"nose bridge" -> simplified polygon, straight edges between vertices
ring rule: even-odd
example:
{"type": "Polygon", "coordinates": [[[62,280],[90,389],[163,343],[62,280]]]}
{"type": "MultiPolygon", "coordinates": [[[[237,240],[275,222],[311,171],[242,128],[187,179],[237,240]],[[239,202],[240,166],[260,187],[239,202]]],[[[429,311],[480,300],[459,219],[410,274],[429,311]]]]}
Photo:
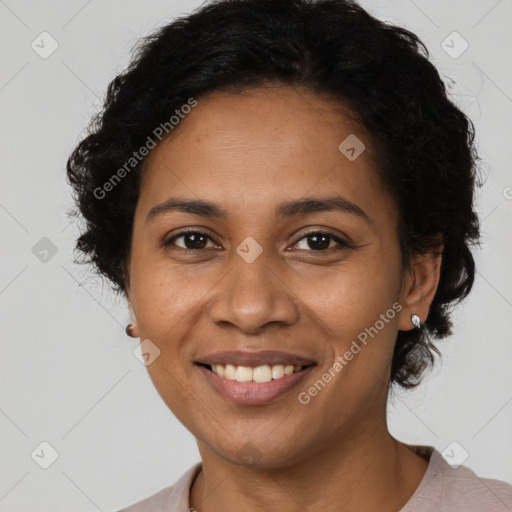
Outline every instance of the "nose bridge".
{"type": "Polygon", "coordinates": [[[247,332],[255,332],[269,322],[279,322],[290,325],[298,320],[298,310],[294,294],[279,277],[276,259],[257,249],[250,239],[241,243],[232,255],[231,268],[226,277],[219,283],[221,287],[214,299],[210,309],[211,320],[216,323],[228,322],[247,332]]]}

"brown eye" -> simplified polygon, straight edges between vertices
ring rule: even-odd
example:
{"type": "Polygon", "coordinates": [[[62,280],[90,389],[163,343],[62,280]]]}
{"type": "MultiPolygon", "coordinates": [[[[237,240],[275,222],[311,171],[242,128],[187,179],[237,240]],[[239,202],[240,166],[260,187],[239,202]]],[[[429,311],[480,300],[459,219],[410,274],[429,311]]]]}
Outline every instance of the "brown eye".
{"type": "Polygon", "coordinates": [[[301,238],[296,244],[299,249],[303,250],[308,248],[314,251],[323,251],[327,250],[331,248],[331,241],[335,241],[339,245],[335,249],[351,248],[350,244],[331,234],[327,233],[319,232],[314,232],[316,233],[311,233],[301,238]],[[304,246],[300,247],[300,245],[304,240],[307,245],[305,248],[304,246]]]}
{"type": "Polygon", "coordinates": [[[181,233],[173,237],[165,242],[164,246],[176,245],[177,246],[184,249],[195,250],[202,249],[206,248],[208,241],[211,240],[209,236],[204,233],[193,231],[181,233]],[[174,242],[180,239],[184,241],[180,244],[174,242]]]}
{"type": "Polygon", "coordinates": [[[313,249],[324,250],[328,249],[330,245],[331,237],[327,235],[321,234],[315,234],[307,237],[307,242],[309,247],[313,249]]]}

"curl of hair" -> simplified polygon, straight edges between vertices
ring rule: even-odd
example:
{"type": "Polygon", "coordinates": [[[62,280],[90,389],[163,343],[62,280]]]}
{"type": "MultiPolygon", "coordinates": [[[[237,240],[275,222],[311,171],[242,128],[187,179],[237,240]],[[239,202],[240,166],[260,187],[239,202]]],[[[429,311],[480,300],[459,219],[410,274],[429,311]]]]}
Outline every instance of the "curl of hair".
{"type": "Polygon", "coordinates": [[[429,337],[440,339],[451,333],[450,309],[468,294],[473,284],[475,268],[469,246],[479,240],[479,223],[473,207],[477,156],[472,122],[448,99],[444,84],[435,68],[428,59],[428,51],[416,35],[403,28],[378,21],[352,0],[222,0],[212,2],[188,16],[176,19],[139,42],[129,66],[110,83],[102,111],[93,119],[87,136],[75,148],[67,163],[67,173],[79,212],[85,220],[85,227],[75,246],[85,262],[93,263],[98,273],[110,279],[116,292],[126,292],[127,281],[126,262],[129,255],[134,214],[140,187],[143,161],[136,166],[101,200],[94,193],[144,145],[155,128],[165,121],[188,100],[216,90],[239,91],[269,83],[302,86],[315,93],[329,95],[352,110],[370,135],[380,177],[399,207],[400,217],[399,234],[403,263],[406,268],[415,254],[422,254],[442,243],[444,247],[440,281],[422,330],[398,331],[389,381],[408,389],[416,386],[439,352],[429,337]]]}

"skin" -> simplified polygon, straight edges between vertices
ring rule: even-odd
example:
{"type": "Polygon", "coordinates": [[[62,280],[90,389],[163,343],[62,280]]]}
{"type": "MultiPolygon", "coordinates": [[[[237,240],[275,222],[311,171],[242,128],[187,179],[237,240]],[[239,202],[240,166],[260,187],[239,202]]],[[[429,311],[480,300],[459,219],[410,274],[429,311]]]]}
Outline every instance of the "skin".
{"type": "Polygon", "coordinates": [[[412,497],[429,464],[389,434],[386,422],[387,384],[397,331],[413,329],[410,317],[413,312],[425,320],[439,280],[441,255],[433,252],[414,259],[408,272],[402,268],[397,234],[398,209],[375,173],[369,137],[340,103],[298,88],[275,86],[249,90],[235,95],[220,91],[198,98],[198,104],[169,137],[147,156],[133,227],[127,295],[135,325],[135,335],[152,341],[162,352],[147,368],[152,381],[165,403],[197,440],[203,466],[191,489],[190,506],[201,512],[225,510],[266,511],[322,510],[397,511],[412,497]],[[310,356],[317,365],[298,388],[266,405],[239,405],[218,394],[193,362],[212,352],[243,349],[276,349],[310,356]],[[403,309],[306,405],[296,397],[329,370],[338,356],[342,356],[361,332],[372,325],[398,301],[403,309]],[[307,196],[324,197],[342,196],[362,209],[370,220],[341,211],[317,211],[277,220],[274,213],[278,204],[307,196]],[[148,211],[172,197],[213,201],[228,211],[225,220],[172,210],[146,221],[148,211]],[[354,161],[349,161],[337,147],[351,133],[366,143],[366,150],[354,161]],[[189,237],[181,237],[168,247],[163,242],[192,227],[210,237],[205,248],[193,250],[189,237]],[[252,264],[241,258],[235,249],[250,235],[264,250],[252,264]],[[353,244],[348,249],[329,237],[323,252],[305,236],[317,232],[334,235],[353,244]],[[252,464],[244,463],[240,455],[250,450],[255,456],[252,464]]]}

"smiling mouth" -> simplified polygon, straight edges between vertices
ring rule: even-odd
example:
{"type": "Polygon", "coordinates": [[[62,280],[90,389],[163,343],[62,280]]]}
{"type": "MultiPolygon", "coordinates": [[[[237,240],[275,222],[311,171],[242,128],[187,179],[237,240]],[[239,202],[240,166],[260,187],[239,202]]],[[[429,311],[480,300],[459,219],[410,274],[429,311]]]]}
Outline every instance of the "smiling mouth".
{"type": "Polygon", "coordinates": [[[211,364],[197,363],[210,371],[227,380],[241,382],[247,382],[264,383],[282,379],[288,376],[315,365],[312,364],[304,365],[285,365],[281,364],[271,365],[263,365],[255,367],[243,366],[232,364],[211,364]]]}

